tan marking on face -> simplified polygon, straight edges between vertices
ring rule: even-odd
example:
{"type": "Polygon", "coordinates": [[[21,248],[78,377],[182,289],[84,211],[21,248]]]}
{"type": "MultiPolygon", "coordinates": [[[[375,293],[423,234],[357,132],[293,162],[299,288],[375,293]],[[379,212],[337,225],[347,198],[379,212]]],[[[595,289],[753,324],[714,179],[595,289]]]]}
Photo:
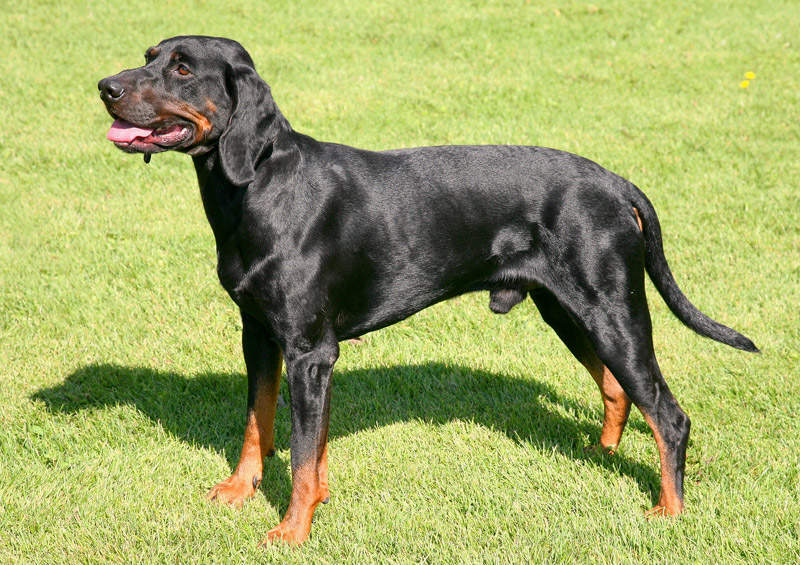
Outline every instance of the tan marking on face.
{"type": "Polygon", "coordinates": [[[205,102],[205,106],[206,110],[210,113],[216,113],[217,111],[217,107],[214,103],[210,98],[206,98],[205,102]]]}
{"type": "Polygon", "coordinates": [[[205,140],[207,136],[211,131],[213,127],[208,117],[196,108],[186,102],[178,100],[169,100],[163,106],[160,115],[169,114],[181,117],[192,122],[195,126],[194,144],[198,144],[205,140]]]}
{"type": "MultiPolygon", "coordinates": [[[[150,86],[137,92],[132,92],[126,101],[126,107],[135,106],[141,104],[147,104],[153,109],[153,118],[147,123],[139,124],[143,126],[165,122],[172,117],[180,117],[192,123],[195,127],[193,146],[203,143],[213,129],[211,121],[203,112],[186,102],[173,97],[167,97],[158,93],[150,86]]],[[[114,105],[114,111],[119,110],[114,105]]],[[[124,115],[130,112],[120,112],[124,115]]]]}

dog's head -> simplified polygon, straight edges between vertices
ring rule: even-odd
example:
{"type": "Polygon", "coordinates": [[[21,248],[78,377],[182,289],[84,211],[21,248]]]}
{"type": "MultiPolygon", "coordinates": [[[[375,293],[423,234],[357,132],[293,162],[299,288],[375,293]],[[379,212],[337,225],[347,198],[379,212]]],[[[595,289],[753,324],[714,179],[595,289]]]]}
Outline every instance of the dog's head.
{"type": "Polygon", "coordinates": [[[240,44],[230,39],[198,36],[181,36],[165,40],[146,50],[144,67],[126,70],[98,82],[101,97],[114,121],[106,137],[123,151],[149,154],[172,150],[200,156],[218,147],[224,172],[232,184],[245,185],[254,177],[254,168],[262,152],[274,139],[280,127],[288,127],[273,101],[268,86],[256,73],[252,59],[240,44]]]}

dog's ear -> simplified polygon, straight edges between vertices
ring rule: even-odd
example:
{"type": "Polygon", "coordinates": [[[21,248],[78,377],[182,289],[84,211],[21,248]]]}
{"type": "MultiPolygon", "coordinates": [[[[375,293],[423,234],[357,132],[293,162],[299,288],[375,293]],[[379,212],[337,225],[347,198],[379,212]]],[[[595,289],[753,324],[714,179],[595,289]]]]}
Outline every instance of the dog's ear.
{"type": "Polygon", "coordinates": [[[232,102],[232,109],[228,124],[219,141],[219,151],[222,168],[225,175],[231,183],[237,186],[246,186],[254,180],[256,164],[263,158],[263,154],[268,151],[281,129],[289,127],[272,98],[269,86],[256,72],[254,68],[245,64],[237,64],[226,67],[226,86],[232,102]]]}

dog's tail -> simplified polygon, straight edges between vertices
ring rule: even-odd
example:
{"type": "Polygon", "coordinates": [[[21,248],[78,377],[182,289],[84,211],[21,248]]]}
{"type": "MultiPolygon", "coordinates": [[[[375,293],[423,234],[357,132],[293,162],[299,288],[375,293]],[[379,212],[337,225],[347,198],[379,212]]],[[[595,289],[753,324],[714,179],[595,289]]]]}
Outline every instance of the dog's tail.
{"type": "Polygon", "coordinates": [[[730,328],[715,321],[696,308],[681,291],[668,265],[663,250],[661,228],[654,208],[645,195],[633,185],[633,196],[631,200],[641,221],[645,242],[645,266],[650,278],[670,309],[680,321],[699,334],[744,351],[759,352],[759,350],[750,339],[730,328]]]}

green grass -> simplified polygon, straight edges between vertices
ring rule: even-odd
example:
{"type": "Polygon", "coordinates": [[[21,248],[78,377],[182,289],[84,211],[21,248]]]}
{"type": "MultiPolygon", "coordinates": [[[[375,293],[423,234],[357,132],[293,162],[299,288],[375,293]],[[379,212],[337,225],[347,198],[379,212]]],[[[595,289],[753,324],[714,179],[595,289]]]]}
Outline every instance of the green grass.
{"type": "Polygon", "coordinates": [[[341,1],[307,3],[214,1],[200,3],[6,2],[0,14],[0,366],[0,562],[253,562],[298,563],[623,562],[798,562],[800,529],[799,228],[800,13],[795,2],[596,3],[574,2],[432,3],[341,1]],[[660,213],[668,258],[684,291],[704,311],[753,338],[764,354],[748,355],[698,337],[675,321],[650,286],[656,346],[663,372],[693,423],[687,463],[686,514],[678,520],[644,520],[658,493],[657,451],[641,415],[634,413],[616,457],[585,455],[584,447],[598,441],[602,408],[595,385],[526,302],[504,317],[490,314],[486,294],[460,297],[368,337],[363,345],[344,344],[335,374],[330,449],[332,501],[318,510],[310,539],[301,550],[255,545],[282,516],[290,496],[288,406],[277,412],[277,456],[267,462],[260,493],[240,511],[205,503],[205,491],[232,471],[241,445],[246,389],[236,310],[216,281],[213,238],[204,218],[190,161],[181,155],[156,155],[149,166],[114,149],[103,137],[110,121],[96,94],[97,79],[142,62],[145,47],[179,33],[225,34],[245,44],[294,128],[322,139],[375,149],[445,143],[511,143],[545,145],[578,152],[631,179],[647,193],[660,213]],[[739,87],[748,70],[757,73],[747,89],[739,87]]]}

